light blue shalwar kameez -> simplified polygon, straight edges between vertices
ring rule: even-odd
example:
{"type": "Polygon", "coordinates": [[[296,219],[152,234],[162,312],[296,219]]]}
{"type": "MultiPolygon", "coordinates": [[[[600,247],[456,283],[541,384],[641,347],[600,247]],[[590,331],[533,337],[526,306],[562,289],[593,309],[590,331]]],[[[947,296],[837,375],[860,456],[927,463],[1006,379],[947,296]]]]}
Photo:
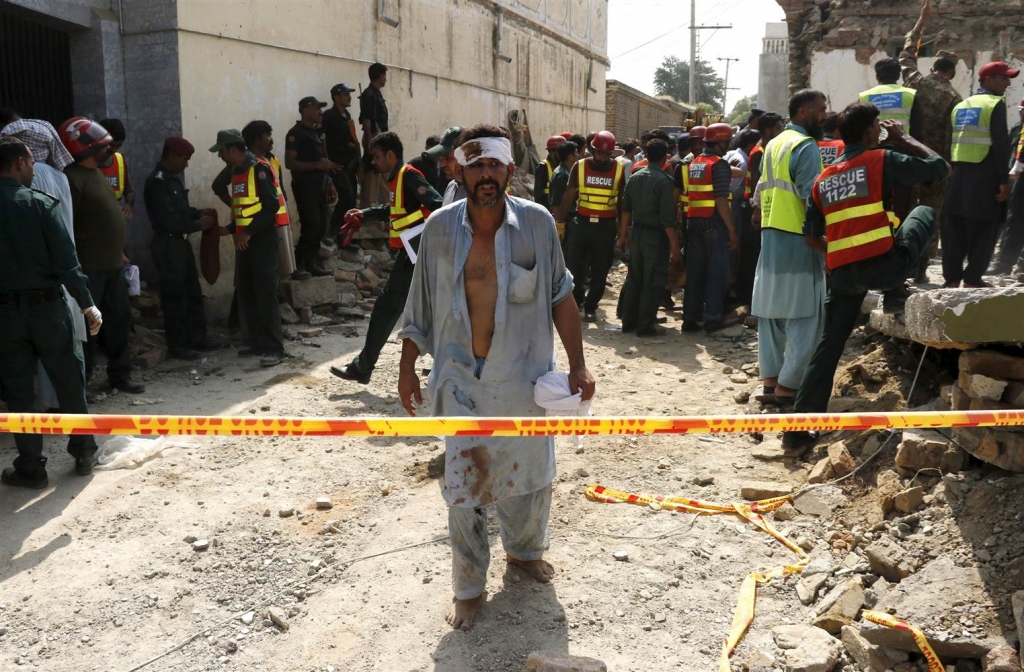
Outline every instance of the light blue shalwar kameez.
{"type": "MultiPolygon", "coordinates": [[[[803,236],[774,229],[762,228],[762,246],[755,275],[751,311],[758,319],[759,366],[762,379],[776,378],[783,387],[798,390],[812,355],[821,337],[824,325],[824,307],[826,291],[825,260],[821,253],[806,246],[803,236]]],[[[795,149],[790,161],[791,180],[796,187],[802,202],[806,203],[821,168],[820,152],[814,141],[804,143],[795,149]]],[[[790,124],[785,128],[807,134],[801,126],[790,124]]],[[[796,228],[803,230],[802,217],[796,228]]]]}
{"type": "MultiPolygon", "coordinates": [[[[554,369],[554,329],[551,309],[571,295],[573,281],[565,265],[554,222],[547,208],[516,197],[506,197],[505,219],[494,238],[498,286],[493,341],[486,359],[475,358],[463,273],[474,237],[464,199],[432,213],[420,241],[418,257],[399,337],[412,340],[421,353],[430,353],[435,360],[427,384],[431,415],[497,417],[543,416],[545,411],[534,403],[534,384],[539,377],[554,369]]],[[[456,599],[472,599],[483,593],[489,563],[486,506],[495,503],[505,550],[518,560],[539,560],[548,546],[548,520],[555,467],[553,438],[448,437],[446,441],[444,497],[449,507],[449,530],[453,555],[453,585],[456,599]]]]}

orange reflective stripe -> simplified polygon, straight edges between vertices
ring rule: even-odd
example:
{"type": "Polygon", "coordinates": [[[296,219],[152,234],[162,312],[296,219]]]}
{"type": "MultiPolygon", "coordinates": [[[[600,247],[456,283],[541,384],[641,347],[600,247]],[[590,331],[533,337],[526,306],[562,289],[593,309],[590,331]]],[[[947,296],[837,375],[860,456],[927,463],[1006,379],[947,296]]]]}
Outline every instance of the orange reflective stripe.
{"type": "Polygon", "coordinates": [[[713,166],[723,158],[716,156],[702,156],[695,158],[688,168],[689,184],[687,191],[688,195],[688,202],[686,214],[688,218],[710,218],[715,215],[716,209],[713,181],[713,166]]]}
{"type": "Polygon", "coordinates": [[[263,209],[259,198],[256,186],[255,164],[244,174],[232,174],[232,214],[236,227],[246,227],[251,224],[253,217],[263,209]]]}
{"type": "Polygon", "coordinates": [[[397,249],[403,247],[400,236],[402,232],[414,226],[425,219],[431,212],[425,208],[420,207],[412,211],[407,211],[404,201],[404,181],[406,172],[410,170],[422,176],[415,168],[406,164],[400,168],[394,180],[389,182],[390,200],[390,225],[389,242],[391,247],[397,249]]]}
{"type": "Polygon", "coordinates": [[[287,204],[281,184],[280,173],[280,163],[276,156],[272,156],[269,158],[259,158],[258,161],[270,167],[274,185],[278,198],[279,207],[275,215],[275,224],[277,227],[290,225],[290,218],[287,209],[287,204]]]}
{"type": "Polygon", "coordinates": [[[119,152],[115,152],[112,156],[112,160],[110,165],[106,167],[100,167],[101,172],[104,174],[115,193],[115,197],[119,200],[123,199],[126,180],[125,176],[126,164],[123,155],[119,152]]]}

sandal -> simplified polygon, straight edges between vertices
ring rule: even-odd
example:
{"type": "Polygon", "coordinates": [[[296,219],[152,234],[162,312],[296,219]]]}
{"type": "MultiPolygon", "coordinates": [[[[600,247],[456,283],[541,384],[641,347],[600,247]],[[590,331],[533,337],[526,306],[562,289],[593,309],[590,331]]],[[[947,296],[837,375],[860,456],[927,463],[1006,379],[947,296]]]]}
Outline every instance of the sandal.
{"type": "Polygon", "coordinates": [[[763,385],[754,393],[754,400],[764,403],[774,403],[776,399],[775,394],[775,387],[763,385]]]}

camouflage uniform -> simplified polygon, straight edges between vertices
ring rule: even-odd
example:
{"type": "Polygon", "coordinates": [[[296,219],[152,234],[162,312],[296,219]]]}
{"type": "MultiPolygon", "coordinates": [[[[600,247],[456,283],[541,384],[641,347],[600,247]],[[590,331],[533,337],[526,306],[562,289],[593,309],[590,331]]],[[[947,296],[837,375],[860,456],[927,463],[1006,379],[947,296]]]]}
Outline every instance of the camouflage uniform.
{"type": "MultiPolygon", "coordinates": [[[[945,78],[933,73],[924,75],[918,68],[916,44],[921,35],[913,30],[906,36],[904,48],[899,57],[904,85],[916,89],[915,104],[921,104],[921,129],[915,129],[915,136],[923,143],[948,161],[950,160],[952,131],[951,116],[954,107],[962,102],[962,98],[945,78]]],[[[919,204],[935,208],[936,220],[940,222],[941,210],[944,197],[945,181],[920,185],[919,204]]],[[[936,228],[926,254],[922,259],[917,280],[923,280],[929,260],[937,254],[939,242],[939,227],[936,228]]],[[[938,56],[957,61],[955,54],[939,51],[938,56]]]]}

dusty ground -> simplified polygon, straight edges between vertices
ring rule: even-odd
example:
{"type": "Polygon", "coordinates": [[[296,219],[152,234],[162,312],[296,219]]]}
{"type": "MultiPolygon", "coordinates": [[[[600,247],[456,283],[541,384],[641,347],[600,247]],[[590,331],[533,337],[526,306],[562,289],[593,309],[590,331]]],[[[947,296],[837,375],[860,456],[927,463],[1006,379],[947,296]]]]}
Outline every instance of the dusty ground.
{"type": "MultiPolygon", "coordinates": [[[[748,572],[789,562],[793,556],[778,543],[730,516],[704,518],[586,501],[583,486],[591,481],[622,490],[730,501],[750,480],[803,485],[809,464],[756,460],[750,436],[692,437],[588,438],[582,455],[560,437],[549,559],[559,570],[554,584],[539,586],[517,570],[507,570],[495,535],[486,604],[472,633],[452,632],[443,620],[451,596],[445,510],[436,476],[443,443],[437,439],[197,438],[192,448],[171,448],[140,468],[76,477],[59,439],[47,439],[51,486],[42,493],[0,489],[0,670],[132,670],[197,632],[206,633],[146,670],[521,670],[530,651],[545,649],[601,658],[615,671],[715,670],[741,581],[748,572]],[[284,610],[288,630],[263,622],[268,603],[284,610]],[[314,499],[331,496],[333,510],[315,511],[314,499]],[[212,541],[207,551],[193,551],[191,537],[212,541]],[[615,550],[629,551],[628,563],[614,560],[615,550]],[[714,477],[712,485],[694,485],[697,478],[714,477]],[[294,507],[298,515],[279,517],[285,507],[294,507]],[[339,532],[321,533],[329,519],[339,532]]],[[[130,406],[131,398],[117,394],[95,406],[98,413],[373,416],[403,414],[396,395],[399,343],[388,343],[371,385],[363,387],[330,376],[327,366],[350,357],[362,342],[363,327],[357,339],[328,334],[316,339],[321,348],[289,344],[297,358],[267,371],[225,349],[197,365],[166,363],[145,377],[154,406],[130,406]]],[[[681,335],[674,317],[667,336],[651,341],[613,331],[615,293],[604,299],[602,321],[585,329],[586,360],[598,383],[595,413],[613,415],[741,413],[733,395],[755,387],[722,369],[756,362],[756,332],[681,335]]],[[[738,652],[734,669],[774,654],[769,628],[780,623],[810,621],[790,582],[778,581],[759,592],[755,622],[738,652]]],[[[785,533],[814,541],[828,534],[814,517],[775,523],[785,533]]],[[[9,463],[14,442],[0,439],[0,462],[9,463]]],[[[954,525],[942,526],[943,540],[953,544],[954,525]]],[[[988,536],[976,528],[971,539],[988,536]]]]}

